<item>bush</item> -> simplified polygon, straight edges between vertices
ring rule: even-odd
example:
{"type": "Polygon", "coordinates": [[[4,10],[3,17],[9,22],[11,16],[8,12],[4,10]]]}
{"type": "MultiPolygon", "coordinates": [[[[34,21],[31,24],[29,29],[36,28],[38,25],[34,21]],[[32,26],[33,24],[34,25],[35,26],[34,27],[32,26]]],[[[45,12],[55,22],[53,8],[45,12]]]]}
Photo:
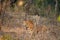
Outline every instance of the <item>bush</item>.
{"type": "Polygon", "coordinates": [[[18,39],[14,39],[10,34],[5,34],[2,36],[2,40],[16,40],[18,39]]]}

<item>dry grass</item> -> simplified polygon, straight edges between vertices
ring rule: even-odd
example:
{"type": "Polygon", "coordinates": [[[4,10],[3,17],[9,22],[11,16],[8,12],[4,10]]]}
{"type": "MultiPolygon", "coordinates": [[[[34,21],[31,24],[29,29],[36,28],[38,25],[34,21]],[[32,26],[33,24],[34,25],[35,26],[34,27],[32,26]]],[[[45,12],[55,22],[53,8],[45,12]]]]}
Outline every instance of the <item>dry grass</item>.
{"type": "MultiPolygon", "coordinates": [[[[57,36],[54,35],[55,33],[56,32],[56,35],[60,35],[60,34],[57,33],[58,32],[60,33],[60,27],[58,27],[58,25],[56,26],[56,28],[55,28],[55,25],[52,24],[50,24],[50,19],[48,19],[44,17],[38,16],[38,15],[29,15],[25,12],[23,7],[19,7],[18,6],[14,4],[15,6],[14,8],[10,8],[10,5],[8,4],[8,2],[11,2],[6,0],[5,2],[4,1],[2,5],[0,4],[1,6],[0,6],[0,11],[1,11],[1,13],[4,13],[1,16],[4,16],[1,18],[0,24],[2,24],[1,26],[0,26],[2,29],[1,31],[3,31],[3,32],[14,32],[17,33],[17,37],[19,38],[19,40],[60,40],[60,39],[57,39],[60,38],[60,36],[57,37],[57,36]],[[4,25],[1,23],[1,21],[3,21],[4,25]],[[59,29],[59,30],[56,31],[56,29],[59,29]],[[2,10],[1,10],[1,6],[2,6],[2,10]],[[27,15],[27,16],[26,15],[27,15]],[[57,27],[58,27],[58,28],[57,27]],[[53,32],[54,32],[54,33],[53,32]]],[[[18,39],[15,39],[13,37],[11,37],[11,35],[8,35],[8,34],[3,35],[2,39],[1,39],[1,37],[0,37],[0,40],[18,40],[18,39]]],[[[22,5],[22,3],[18,5],[22,5]]],[[[34,12],[32,12],[34,14],[34,12]]],[[[35,10],[35,9],[34,9],[35,10]]]]}

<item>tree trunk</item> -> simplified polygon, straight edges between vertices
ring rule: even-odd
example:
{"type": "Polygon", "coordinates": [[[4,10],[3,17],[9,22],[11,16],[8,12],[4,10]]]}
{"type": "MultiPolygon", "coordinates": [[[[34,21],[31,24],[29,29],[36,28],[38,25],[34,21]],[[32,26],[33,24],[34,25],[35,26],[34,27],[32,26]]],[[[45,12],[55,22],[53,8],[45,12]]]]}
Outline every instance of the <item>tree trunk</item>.
{"type": "Polygon", "coordinates": [[[58,12],[58,0],[54,0],[56,1],[55,8],[55,18],[57,16],[58,12]]]}

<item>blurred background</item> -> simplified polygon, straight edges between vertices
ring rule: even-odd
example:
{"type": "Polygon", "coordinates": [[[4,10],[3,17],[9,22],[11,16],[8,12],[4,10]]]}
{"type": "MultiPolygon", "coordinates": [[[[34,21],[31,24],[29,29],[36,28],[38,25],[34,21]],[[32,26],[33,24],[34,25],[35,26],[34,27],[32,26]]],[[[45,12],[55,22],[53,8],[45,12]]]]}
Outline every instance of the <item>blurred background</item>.
{"type": "Polygon", "coordinates": [[[58,0],[0,0],[0,13],[1,11],[0,15],[1,15],[7,14],[3,12],[9,12],[9,11],[13,12],[17,12],[21,11],[26,12],[27,15],[37,15],[45,17],[57,19],[59,22],[60,20],[60,1],[58,0]],[[1,13],[2,13],[3,14],[1,14],[1,13]]]}

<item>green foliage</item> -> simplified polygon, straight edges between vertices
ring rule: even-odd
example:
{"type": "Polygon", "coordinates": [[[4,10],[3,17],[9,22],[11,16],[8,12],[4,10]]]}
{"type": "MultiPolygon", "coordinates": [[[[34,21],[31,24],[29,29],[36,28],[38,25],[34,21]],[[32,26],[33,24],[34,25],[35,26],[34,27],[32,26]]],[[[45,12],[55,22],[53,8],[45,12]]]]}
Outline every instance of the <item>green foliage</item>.
{"type": "Polygon", "coordinates": [[[12,37],[8,34],[4,34],[6,35],[3,35],[2,39],[5,40],[12,40],[12,37]]]}
{"type": "Polygon", "coordinates": [[[43,5],[43,1],[45,0],[34,0],[35,7],[36,6],[38,6],[39,8],[43,5]]]}
{"type": "Polygon", "coordinates": [[[60,22],[60,15],[57,17],[57,21],[60,22]]]}

